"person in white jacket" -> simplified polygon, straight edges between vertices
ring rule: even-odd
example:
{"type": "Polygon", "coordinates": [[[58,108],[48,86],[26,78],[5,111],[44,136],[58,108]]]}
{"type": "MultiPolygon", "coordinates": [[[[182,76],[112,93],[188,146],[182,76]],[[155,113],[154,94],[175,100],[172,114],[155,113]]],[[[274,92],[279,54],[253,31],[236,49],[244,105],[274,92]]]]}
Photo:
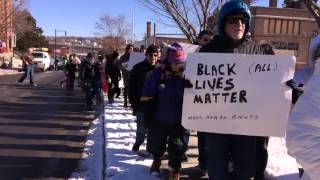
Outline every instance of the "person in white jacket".
{"type": "Polygon", "coordinates": [[[304,87],[304,92],[294,106],[290,114],[289,119],[286,138],[287,146],[289,154],[292,155],[303,168],[304,169],[304,173],[302,177],[303,180],[316,180],[320,179],[320,38],[316,38],[311,42],[314,46],[310,46],[309,56],[312,63],[313,71],[311,78],[307,81],[304,87]]]}

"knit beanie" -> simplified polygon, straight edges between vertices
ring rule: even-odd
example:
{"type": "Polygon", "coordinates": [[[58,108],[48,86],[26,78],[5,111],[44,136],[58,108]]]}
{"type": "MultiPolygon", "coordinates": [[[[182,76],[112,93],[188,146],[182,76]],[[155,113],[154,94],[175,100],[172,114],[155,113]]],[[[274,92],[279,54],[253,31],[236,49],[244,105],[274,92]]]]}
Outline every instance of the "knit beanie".
{"type": "Polygon", "coordinates": [[[185,55],[184,51],[182,47],[179,43],[173,43],[172,45],[168,47],[167,54],[166,62],[167,61],[169,63],[173,63],[177,64],[184,63],[185,61],[185,55]]]}

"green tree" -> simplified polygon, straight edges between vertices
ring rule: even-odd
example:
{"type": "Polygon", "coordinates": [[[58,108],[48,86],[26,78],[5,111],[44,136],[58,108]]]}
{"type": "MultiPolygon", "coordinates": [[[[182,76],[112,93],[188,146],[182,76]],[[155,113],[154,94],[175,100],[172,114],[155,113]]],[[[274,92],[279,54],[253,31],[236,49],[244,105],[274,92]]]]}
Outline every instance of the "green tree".
{"type": "Polygon", "coordinates": [[[43,30],[39,27],[36,26],[36,21],[32,16],[30,12],[26,10],[18,11],[14,19],[14,33],[15,31],[17,37],[16,48],[17,51],[22,52],[26,51],[29,47],[48,47],[49,43],[48,42],[43,34],[43,30]]]}

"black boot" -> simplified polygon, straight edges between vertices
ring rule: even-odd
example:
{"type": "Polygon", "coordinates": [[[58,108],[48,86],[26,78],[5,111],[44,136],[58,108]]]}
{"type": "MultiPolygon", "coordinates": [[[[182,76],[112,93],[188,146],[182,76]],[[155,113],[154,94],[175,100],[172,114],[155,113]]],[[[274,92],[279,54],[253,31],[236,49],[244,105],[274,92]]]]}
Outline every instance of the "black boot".
{"type": "Polygon", "coordinates": [[[151,174],[156,173],[160,174],[160,172],[161,160],[157,158],[155,158],[154,157],[153,162],[151,166],[150,171],[151,174]]]}

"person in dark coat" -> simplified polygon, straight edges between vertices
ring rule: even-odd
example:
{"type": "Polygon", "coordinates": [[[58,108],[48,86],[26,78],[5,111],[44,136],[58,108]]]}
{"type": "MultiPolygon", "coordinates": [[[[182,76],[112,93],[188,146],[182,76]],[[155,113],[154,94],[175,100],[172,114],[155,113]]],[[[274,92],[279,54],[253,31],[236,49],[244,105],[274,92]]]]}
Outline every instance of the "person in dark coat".
{"type": "Polygon", "coordinates": [[[77,67],[73,60],[74,60],[74,58],[72,54],[71,56],[70,54],[69,59],[65,67],[65,71],[64,71],[67,78],[67,90],[73,90],[74,88],[74,82],[76,75],[77,67]]]}
{"type": "MultiPolygon", "coordinates": [[[[208,163],[208,174],[210,180],[223,180],[230,179],[230,175],[228,169],[228,165],[231,157],[234,167],[234,172],[231,179],[238,180],[246,180],[253,179],[255,175],[256,157],[256,137],[254,136],[234,135],[230,134],[208,133],[206,135],[208,163]]],[[[258,45],[245,36],[250,28],[250,23],[251,15],[250,10],[247,4],[240,0],[233,0],[235,1],[230,1],[224,4],[217,19],[217,27],[220,34],[215,36],[211,42],[200,49],[200,52],[247,54],[264,54],[263,49],[258,45]]]]}
{"type": "MultiPolygon", "coordinates": [[[[255,180],[264,180],[265,178],[265,170],[267,166],[268,160],[268,151],[267,146],[268,148],[269,137],[257,137],[256,142],[256,167],[255,180]]],[[[270,55],[275,55],[275,53],[272,46],[269,44],[262,44],[261,46],[264,51],[265,54],[270,55]]]]}
{"type": "MultiPolygon", "coordinates": [[[[197,134],[198,140],[198,162],[199,168],[201,175],[205,175],[207,172],[207,149],[205,137],[205,132],[199,132],[198,130],[197,134]]],[[[211,31],[207,30],[202,30],[198,35],[196,45],[203,46],[207,45],[211,41],[213,37],[213,33],[211,31]]]]}
{"type": "Polygon", "coordinates": [[[93,106],[93,99],[97,94],[97,97],[100,96],[102,84],[101,81],[100,71],[101,67],[101,62],[95,60],[94,55],[93,53],[89,52],[87,56],[85,61],[82,64],[80,68],[80,77],[83,82],[83,88],[85,92],[86,106],[86,110],[88,111],[92,111],[93,109],[92,104],[93,106]]]}
{"type": "Polygon", "coordinates": [[[129,75],[130,71],[128,69],[128,62],[130,57],[130,53],[133,52],[134,46],[131,44],[126,45],[125,54],[121,56],[118,64],[122,74],[124,87],[123,91],[124,101],[124,107],[128,107],[128,87],[129,75]]]}
{"type": "Polygon", "coordinates": [[[109,86],[108,97],[109,103],[113,103],[114,99],[114,94],[118,98],[120,94],[119,82],[121,79],[121,74],[120,69],[117,64],[117,61],[119,54],[117,51],[114,51],[111,55],[107,57],[107,61],[105,71],[106,77],[110,78],[109,79],[108,88],[109,86]]]}
{"type": "Polygon", "coordinates": [[[140,100],[141,96],[141,92],[145,81],[148,76],[150,75],[153,70],[158,59],[158,47],[154,45],[151,45],[147,48],[146,53],[146,58],[141,62],[133,66],[133,68],[130,72],[129,85],[130,92],[129,90],[129,98],[131,102],[131,106],[133,109],[133,111],[137,118],[137,122],[136,139],[135,143],[132,149],[135,152],[139,150],[140,145],[144,142],[145,138],[146,128],[145,130],[144,114],[143,114],[140,100]]]}

